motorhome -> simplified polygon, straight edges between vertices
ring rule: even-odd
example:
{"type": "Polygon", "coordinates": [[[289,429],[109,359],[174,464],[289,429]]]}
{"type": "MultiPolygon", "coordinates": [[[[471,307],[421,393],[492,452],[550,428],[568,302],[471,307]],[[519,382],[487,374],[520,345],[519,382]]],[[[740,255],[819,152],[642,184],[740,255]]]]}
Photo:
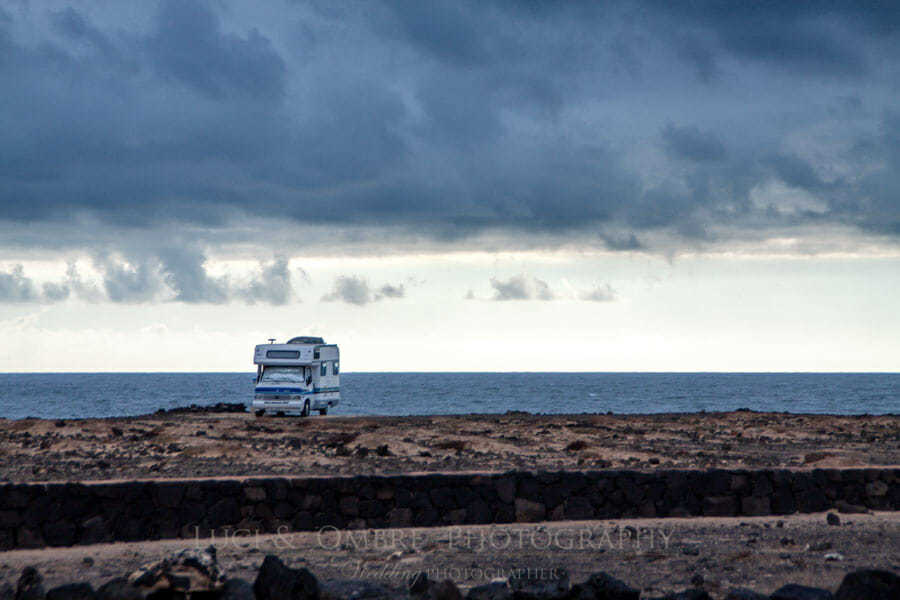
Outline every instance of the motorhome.
{"type": "Polygon", "coordinates": [[[339,381],[339,350],[336,344],[326,344],[321,337],[293,337],[285,343],[274,343],[276,339],[270,339],[268,344],[256,345],[254,353],[254,364],[258,367],[255,382],[255,391],[252,407],[258,417],[265,414],[309,416],[314,409],[324,416],[328,409],[338,405],[340,400],[339,381]]]}

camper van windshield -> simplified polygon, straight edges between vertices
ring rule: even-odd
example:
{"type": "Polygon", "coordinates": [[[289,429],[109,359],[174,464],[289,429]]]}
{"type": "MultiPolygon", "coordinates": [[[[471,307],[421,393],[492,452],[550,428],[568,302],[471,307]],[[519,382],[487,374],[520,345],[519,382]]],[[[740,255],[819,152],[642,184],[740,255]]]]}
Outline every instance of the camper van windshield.
{"type": "Polygon", "coordinates": [[[293,367],[271,366],[265,368],[259,383],[304,383],[304,367],[293,367]]]}

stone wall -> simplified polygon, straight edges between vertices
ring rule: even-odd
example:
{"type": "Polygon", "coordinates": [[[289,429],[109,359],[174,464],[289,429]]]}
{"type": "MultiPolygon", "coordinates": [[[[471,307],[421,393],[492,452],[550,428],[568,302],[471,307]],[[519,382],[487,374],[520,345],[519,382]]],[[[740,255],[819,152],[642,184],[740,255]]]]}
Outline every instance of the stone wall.
{"type": "Polygon", "coordinates": [[[257,478],[242,480],[136,481],[116,483],[7,484],[0,486],[0,549],[23,548],[203,536],[237,529],[262,532],[314,530],[326,526],[342,528],[372,528],[641,517],[771,515],[823,511],[836,507],[846,511],[900,510],[900,469],[824,469],[809,471],[770,470],[538,472],[512,472],[501,474],[443,474],[317,478],[257,478]]]}

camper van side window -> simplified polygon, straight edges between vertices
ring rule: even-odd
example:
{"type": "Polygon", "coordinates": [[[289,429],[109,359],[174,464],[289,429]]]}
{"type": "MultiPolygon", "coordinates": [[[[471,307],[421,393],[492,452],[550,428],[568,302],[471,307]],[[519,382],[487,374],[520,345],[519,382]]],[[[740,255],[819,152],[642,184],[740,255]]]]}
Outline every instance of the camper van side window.
{"type": "Polygon", "coordinates": [[[335,361],[333,362],[332,373],[334,375],[338,375],[339,373],[339,361],[335,361]]]}
{"type": "Polygon", "coordinates": [[[327,374],[327,362],[322,362],[321,365],[320,372],[320,376],[326,376],[327,374]]]}

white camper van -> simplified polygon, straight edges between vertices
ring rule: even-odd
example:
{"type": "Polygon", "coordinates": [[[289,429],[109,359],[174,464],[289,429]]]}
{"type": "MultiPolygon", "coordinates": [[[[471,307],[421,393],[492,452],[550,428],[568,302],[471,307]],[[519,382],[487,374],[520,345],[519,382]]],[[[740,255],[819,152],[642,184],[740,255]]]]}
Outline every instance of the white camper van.
{"type": "Polygon", "coordinates": [[[273,338],[268,344],[256,345],[254,355],[254,362],[257,366],[257,374],[255,382],[255,393],[252,407],[258,416],[268,413],[278,415],[297,414],[307,417],[314,409],[323,415],[340,401],[339,380],[339,350],[336,344],[326,344],[321,337],[296,337],[278,345],[273,338]]]}

